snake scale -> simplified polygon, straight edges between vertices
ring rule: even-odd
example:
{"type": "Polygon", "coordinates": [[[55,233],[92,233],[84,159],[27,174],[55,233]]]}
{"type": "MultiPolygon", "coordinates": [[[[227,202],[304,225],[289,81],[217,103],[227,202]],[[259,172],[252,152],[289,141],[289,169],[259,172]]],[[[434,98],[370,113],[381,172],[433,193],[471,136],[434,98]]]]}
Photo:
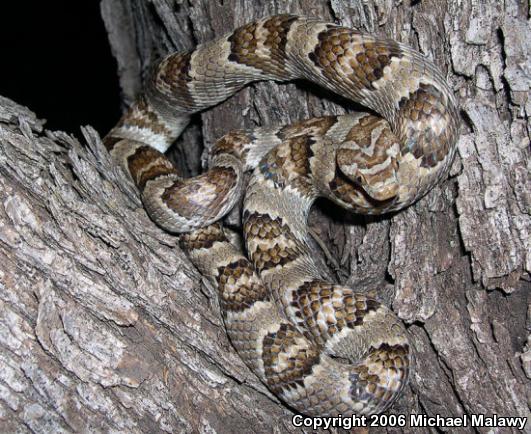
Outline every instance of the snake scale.
{"type": "Polygon", "coordinates": [[[402,209],[421,197],[446,175],[456,150],[458,118],[454,97],[440,71],[424,56],[400,43],[315,19],[288,15],[277,15],[246,24],[231,33],[186,52],[168,55],[153,67],[143,93],[104,139],[105,146],[138,186],[145,208],[153,220],[165,230],[180,234],[180,244],[200,272],[218,289],[226,330],[240,357],[271,391],[294,410],[310,416],[372,414],[384,411],[396,400],[408,379],[413,354],[403,325],[387,307],[354,289],[332,283],[327,272],[314,260],[307,225],[309,209],[317,197],[325,197],[345,208],[364,214],[379,214],[402,209]],[[366,106],[375,112],[313,118],[283,127],[232,131],[216,142],[211,152],[209,170],[196,177],[183,179],[164,153],[189,122],[190,116],[222,101],[252,81],[265,80],[287,81],[303,78],[366,106]],[[242,222],[248,259],[237,246],[230,242],[219,221],[231,208],[244,193],[242,222]],[[243,172],[253,170],[249,185],[243,188],[243,172]]]}

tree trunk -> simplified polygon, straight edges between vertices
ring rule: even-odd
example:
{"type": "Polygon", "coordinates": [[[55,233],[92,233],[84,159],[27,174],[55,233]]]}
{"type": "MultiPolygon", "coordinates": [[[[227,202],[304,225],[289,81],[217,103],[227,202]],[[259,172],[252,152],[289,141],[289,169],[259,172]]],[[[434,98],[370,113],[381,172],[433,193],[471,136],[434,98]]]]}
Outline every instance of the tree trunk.
{"type": "MultiPolygon", "coordinates": [[[[193,47],[250,20],[280,12],[312,15],[409,43],[431,58],[445,71],[459,101],[463,120],[458,153],[449,178],[415,205],[395,215],[376,218],[349,215],[335,208],[316,206],[310,224],[333,255],[338,279],[362,291],[380,291],[407,325],[415,350],[416,363],[410,385],[390,413],[435,416],[488,415],[529,417],[531,365],[531,311],[530,286],[531,258],[531,202],[529,134],[531,130],[529,6],[524,0],[419,0],[315,0],[278,2],[271,0],[150,0],[102,0],[102,11],[118,66],[125,105],[133,101],[150,63],[164,53],[193,47]]],[[[177,246],[177,238],[162,231],[149,220],[132,185],[112,163],[93,128],[83,128],[83,143],[62,133],[47,131],[32,112],[6,99],[0,98],[0,432],[77,432],[81,431],[160,432],[300,432],[291,422],[292,412],[280,403],[241,362],[224,333],[215,291],[202,283],[200,276],[177,246]]],[[[275,84],[270,82],[251,85],[224,103],[200,115],[175,146],[174,157],[183,170],[193,174],[201,170],[201,150],[232,128],[282,124],[313,116],[345,112],[354,106],[308,83],[275,84]]],[[[513,428],[467,427],[452,432],[518,432],[513,428]]],[[[410,432],[410,428],[379,427],[370,432],[410,432]]],[[[419,432],[438,432],[449,428],[421,428],[419,432]]],[[[237,210],[228,219],[238,225],[237,210]]]]}

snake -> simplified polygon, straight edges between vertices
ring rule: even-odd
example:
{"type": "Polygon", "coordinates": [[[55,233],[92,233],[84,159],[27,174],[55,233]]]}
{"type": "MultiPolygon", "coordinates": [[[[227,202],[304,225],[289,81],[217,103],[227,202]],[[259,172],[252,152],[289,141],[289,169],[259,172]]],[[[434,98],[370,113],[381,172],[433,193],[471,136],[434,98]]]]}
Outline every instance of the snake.
{"type": "Polygon", "coordinates": [[[243,361],[276,397],[295,412],[314,417],[381,414],[401,396],[413,368],[413,350],[405,327],[391,309],[360,290],[335,283],[328,271],[317,258],[307,223],[309,212],[316,199],[323,197],[354,213],[377,215],[401,210],[418,200],[447,175],[456,150],[459,122],[455,99],[441,71],[427,57],[402,43],[314,18],[283,14],[256,20],[214,40],[199,45],[188,51],[169,54],[152,65],[142,92],[102,142],[138,188],[144,207],[152,220],[163,229],[179,236],[179,244],[199,271],[217,290],[222,316],[229,339],[243,361]],[[214,143],[210,151],[208,169],[197,176],[184,178],[164,154],[191,120],[191,116],[221,102],[251,82],[267,80],[282,82],[303,79],[366,107],[368,111],[311,118],[285,126],[269,126],[231,131],[214,143]],[[237,244],[220,221],[243,198],[241,222],[245,242],[237,244]],[[244,179],[247,172],[251,175],[246,186],[244,179]]]}

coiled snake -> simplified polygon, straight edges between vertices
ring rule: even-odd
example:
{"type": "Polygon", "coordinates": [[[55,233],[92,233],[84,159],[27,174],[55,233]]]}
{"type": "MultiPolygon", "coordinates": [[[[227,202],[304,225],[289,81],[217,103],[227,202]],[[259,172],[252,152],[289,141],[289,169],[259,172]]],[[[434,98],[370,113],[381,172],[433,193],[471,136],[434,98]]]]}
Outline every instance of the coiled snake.
{"type": "Polygon", "coordinates": [[[306,223],[310,206],[319,195],[358,213],[377,214],[402,209],[421,197],[446,174],[455,153],[458,119],[454,98],[439,70],[422,55],[402,44],[310,18],[280,15],[246,24],[231,33],[187,52],[168,55],[154,67],[142,94],[104,140],[105,146],[135,181],[150,217],[162,228],[181,235],[180,242],[197,268],[217,287],[228,335],[240,356],[272,392],[297,411],[312,416],[370,414],[384,411],[399,395],[407,381],[411,362],[411,350],[402,324],[387,307],[353,289],[331,283],[327,273],[313,260],[306,223]],[[221,138],[212,149],[209,171],[195,178],[183,179],[163,154],[185,127],[192,114],[222,101],[250,82],[258,80],[289,80],[304,78],[368,107],[382,116],[366,113],[315,118],[281,128],[261,128],[251,131],[234,131],[221,138]],[[226,237],[218,221],[229,211],[243,192],[242,172],[255,169],[245,194],[242,222],[249,260],[226,237]]]}

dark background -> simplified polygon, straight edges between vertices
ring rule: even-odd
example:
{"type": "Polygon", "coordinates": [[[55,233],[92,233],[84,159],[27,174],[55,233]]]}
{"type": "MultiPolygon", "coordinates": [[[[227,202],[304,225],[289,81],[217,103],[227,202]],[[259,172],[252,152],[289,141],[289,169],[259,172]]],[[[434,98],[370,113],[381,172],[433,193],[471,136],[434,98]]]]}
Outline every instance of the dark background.
{"type": "Polygon", "coordinates": [[[10,2],[9,11],[3,9],[0,18],[0,94],[30,108],[39,118],[48,120],[46,129],[58,129],[79,135],[79,126],[90,124],[103,135],[111,128],[120,115],[120,100],[116,64],[112,56],[105,29],[100,14],[99,1],[95,0],[61,1],[10,2]]]}

